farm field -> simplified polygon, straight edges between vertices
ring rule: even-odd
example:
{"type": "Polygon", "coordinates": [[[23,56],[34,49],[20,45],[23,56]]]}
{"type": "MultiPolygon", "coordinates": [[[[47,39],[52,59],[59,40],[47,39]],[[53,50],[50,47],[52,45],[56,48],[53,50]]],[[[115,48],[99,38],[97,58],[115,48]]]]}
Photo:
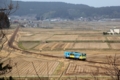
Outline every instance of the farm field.
{"type": "Polygon", "coordinates": [[[74,43],[71,43],[67,42],[69,43],[65,42],[51,42],[49,43],[43,43],[34,48],[34,49],[41,50],[57,50],[55,49],[60,50],[58,49],[63,50],[68,49],[72,49],[74,43]]]}
{"type": "Polygon", "coordinates": [[[113,49],[120,49],[120,43],[112,43],[110,44],[112,48],[113,49]]]}
{"type": "Polygon", "coordinates": [[[78,36],[77,41],[105,41],[106,40],[105,37],[97,36],[93,37],[79,37],[78,36]]]}
{"type": "Polygon", "coordinates": [[[54,35],[54,36],[46,40],[51,41],[75,41],[77,39],[78,35],[54,35]]]}
{"type": "MultiPolygon", "coordinates": [[[[32,60],[29,59],[29,60],[21,58],[13,58],[15,59],[10,59],[11,65],[14,66],[12,70],[12,71],[5,75],[7,76],[11,76],[11,73],[14,77],[18,76],[23,77],[29,76],[36,77],[36,70],[38,74],[38,75],[43,76],[52,75],[56,69],[58,67],[59,63],[58,61],[48,61],[34,60],[30,59],[32,60]]],[[[3,66],[9,62],[10,61],[5,61],[3,65],[3,66]]]]}
{"type": "MultiPolygon", "coordinates": [[[[109,65],[105,64],[100,64],[102,65],[96,64],[89,64],[89,63],[85,65],[81,64],[83,65],[72,63],[70,63],[65,73],[67,75],[79,75],[77,74],[85,75],[89,75],[91,72],[92,70],[93,72],[96,71],[96,73],[99,73],[101,75],[107,75],[105,67],[106,68],[110,68],[111,72],[115,72],[111,70],[113,70],[109,65]]],[[[97,74],[96,74],[96,75],[97,75],[97,74]]]]}
{"type": "MultiPolygon", "coordinates": [[[[13,43],[16,48],[20,47],[20,51],[19,49],[15,49],[8,47],[7,43],[5,43],[5,46],[1,52],[0,57],[1,58],[10,59],[12,64],[12,71],[7,73],[4,75],[0,75],[1,77],[4,76],[14,76],[19,78],[19,76],[22,77],[38,77],[38,75],[42,77],[49,77],[50,80],[68,80],[70,78],[74,80],[76,80],[76,76],[79,80],[93,80],[91,75],[90,72],[93,71],[98,71],[98,69],[101,74],[100,75],[101,76],[107,76],[102,74],[103,73],[105,73],[104,69],[99,68],[101,67],[108,66],[107,63],[107,58],[114,58],[115,54],[117,55],[117,59],[118,59],[117,63],[117,67],[120,67],[119,60],[120,62],[120,42],[119,44],[120,39],[120,35],[103,35],[102,31],[106,31],[115,26],[116,28],[120,28],[120,23],[118,22],[68,22],[52,22],[49,26],[53,27],[51,29],[39,28],[20,28],[15,39],[13,43]],[[69,51],[82,52],[87,54],[87,58],[86,61],[77,60],[71,59],[67,59],[63,56],[65,51],[69,51]]],[[[8,35],[7,33],[8,39],[9,39],[15,29],[11,29],[10,32],[8,29],[8,35]]],[[[4,60],[4,64],[3,66],[5,66],[5,64],[9,63],[9,61],[4,60]]],[[[110,79],[99,79],[102,80],[112,80],[110,79]]],[[[45,22],[43,25],[45,26],[45,22]]]]}
{"type": "Polygon", "coordinates": [[[99,43],[101,42],[96,43],[90,42],[92,43],[76,43],[73,48],[74,49],[109,49],[109,47],[107,43],[99,43]]]}
{"type": "Polygon", "coordinates": [[[20,33],[22,37],[29,37],[33,35],[32,33],[28,32],[19,32],[19,35],[20,33]]]}
{"type": "Polygon", "coordinates": [[[107,37],[107,39],[110,41],[120,41],[120,37],[119,36],[115,37],[117,36],[113,37],[115,36],[111,37],[107,37]]]}
{"type": "Polygon", "coordinates": [[[19,47],[25,49],[30,49],[38,45],[40,43],[37,41],[28,41],[30,42],[24,41],[26,42],[19,42],[19,47]]]}
{"type": "Polygon", "coordinates": [[[53,35],[51,34],[35,34],[35,35],[24,37],[26,36],[22,36],[20,39],[20,41],[40,41],[45,40],[53,35]]]}
{"type": "Polygon", "coordinates": [[[74,50],[79,49],[99,49],[97,50],[102,49],[116,49],[114,48],[110,48],[108,44],[107,43],[99,42],[76,42],[78,43],[70,42],[52,42],[46,43],[32,42],[22,42],[21,46],[22,44],[22,48],[23,47],[26,49],[43,50],[41,51],[47,50],[51,50],[49,51],[56,50],[70,50],[71,49],[73,50],[76,49],[74,50]]]}

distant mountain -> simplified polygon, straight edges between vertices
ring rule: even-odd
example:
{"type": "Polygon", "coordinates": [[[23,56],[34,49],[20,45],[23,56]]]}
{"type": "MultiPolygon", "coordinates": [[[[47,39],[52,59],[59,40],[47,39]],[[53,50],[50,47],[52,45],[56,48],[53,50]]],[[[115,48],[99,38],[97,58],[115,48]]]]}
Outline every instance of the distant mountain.
{"type": "MultiPolygon", "coordinates": [[[[97,18],[95,17],[100,18],[120,18],[120,6],[103,7],[97,8],[86,5],[80,4],[74,4],[59,2],[24,2],[20,1],[18,2],[19,4],[19,9],[13,14],[16,15],[21,15],[19,16],[24,15],[34,14],[38,15],[36,17],[39,19],[57,18],[64,18],[71,19],[83,17],[91,18],[92,17],[97,18]]],[[[16,3],[16,1],[13,2],[16,3]]]]}

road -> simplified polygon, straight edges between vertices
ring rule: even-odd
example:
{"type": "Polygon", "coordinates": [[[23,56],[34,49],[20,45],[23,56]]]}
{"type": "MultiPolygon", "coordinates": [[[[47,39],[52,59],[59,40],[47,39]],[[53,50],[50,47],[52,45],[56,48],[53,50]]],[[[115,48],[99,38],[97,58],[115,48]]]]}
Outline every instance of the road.
{"type": "MultiPolygon", "coordinates": [[[[8,42],[8,46],[11,48],[15,49],[16,50],[22,51],[24,55],[25,54],[30,54],[41,55],[41,56],[54,58],[61,59],[65,59],[64,56],[60,56],[54,55],[56,56],[47,54],[43,53],[45,54],[41,53],[38,53],[32,52],[25,50],[20,49],[14,46],[13,44],[18,31],[19,31],[20,26],[18,26],[12,35],[8,42]]],[[[104,62],[99,62],[91,60],[87,60],[83,62],[95,63],[104,64],[108,64],[104,62]]],[[[72,59],[70,59],[70,61],[75,61],[72,59]]]]}

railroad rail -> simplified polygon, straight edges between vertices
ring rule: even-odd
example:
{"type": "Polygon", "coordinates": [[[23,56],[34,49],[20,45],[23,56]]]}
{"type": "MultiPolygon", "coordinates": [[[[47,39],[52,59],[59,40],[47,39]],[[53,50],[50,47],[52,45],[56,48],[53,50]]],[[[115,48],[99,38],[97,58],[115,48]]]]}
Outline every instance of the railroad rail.
{"type": "Polygon", "coordinates": [[[65,58],[63,57],[57,56],[44,54],[40,53],[39,54],[37,53],[24,50],[22,50],[14,46],[13,43],[17,34],[18,31],[20,27],[17,27],[13,34],[12,35],[8,42],[8,46],[14,49],[25,52],[26,53],[33,54],[40,55],[48,57],[59,58],[65,58]]]}
{"type": "MultiPolygon", "coordinates": [[[[21,51],[23,51],[23,53],[33,54],[38,55],[44,56],[47,57],[58,58],[65,59],[64,56],[57,56],[45,54],[39,53],[40,54],[33,52],[31,52],[26,50],[22,50],[14,46],[13,43],[17,34],[17,33],[19,30],[20,26],[18,26],[12,35],[8,42],[8,46],[14,49],[21,51]]],[[[104,62],[99,62],[87,60],[83,62],[95,63],[104,64],[109,64],[104,62]]],[[[72,60],[74,59],[69,59],[72,60]]],[[[116,64],[119,65],[120,65],[120,64],[116,64]]]]}

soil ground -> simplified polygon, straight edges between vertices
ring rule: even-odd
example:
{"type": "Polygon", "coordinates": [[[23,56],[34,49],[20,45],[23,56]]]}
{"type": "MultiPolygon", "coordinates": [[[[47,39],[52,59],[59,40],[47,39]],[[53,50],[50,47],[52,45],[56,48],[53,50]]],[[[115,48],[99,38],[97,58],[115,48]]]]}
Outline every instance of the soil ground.
{"type": "MultiPolygon", "coordinates": [[[[13,49],[8,47],[7,42],[5,45],[3,49],[0,54],[0,57],[5,66],[6,64],[11,63],[13,67],[12,71],[2,75],[0,76],[4,76],[23,77],[38,77],[38,75],[43,77],[48,76],[51,80],[55,80],[55,78],[53,79],[51,78],[53,77],[62,78],[60,79],[64,80],[71,78],[77,79],[73,77],[77,76],[80,80],[87,80],[82,78],[82,77],[86,78],[86,76],[88,76],[92,78],[90,73],[84,73],[84,69],[88,69],[88,72],[92,71],[96,69],[96,66],[105,66],[103,65],[107,63],[107,56],[112,57],[116,56],[114,55],[116,54],[118,58],[118,68],[119,66],[120,53],[119,46],[120,34],[116,35],[106,35],[106,36],[102,34],[103,30],[108,30],[113,27],[110,26],[117,26],[119,29],[119,23],[115,22],[110,23],[106,22],[100,23],[97,22],[98,26],[96,29],[95,25],[96,26],[95,22],[82,23],[74,22],[75,27],[73,28],[68,26],[65,28],[61,28],[60,25],[63,26],[63,24],[59,23],[54,23],[55,25],[58,24],[59,26],[52,29],[34,28],[20,28],[18,32],[14,42],[14,46],[18,47],[22,50],[21,51],[13,49]],[[87,54],[87,60],[85,61],[69,59],[64,58],[64,52],[67,51],[73,51],[82,52],[87,54]],[[40,55],[40,54],[44,54],[56,56],[57,57],[52,57],[40,55]],[[31,54],[23,51],[26,50],[30,52],[37,53],[35,54],[31,54]],[[85,26],[79,26],[78,28],[75,24],[83,25],[85,26]],[[42,74],[42,69],[45,70],[42,74]],[[15,65],[17,62],[17,66],[15,65]],[[94,31],[93,26],[95,29],[94,31]],[[86,29],[89,28],[89,30],[86,29]],[[46,63],[46,65],[43,64],[46,63]],[[77,66],[77,67],[74,66],[78,65],[77,66]],[[33,62],[34,64],[31,63],[33,62]]],[[[8,38],[9,40],[11,36],[15,29],[11,29],[11,30],[7,32],[8,38]]],[[[67,22],[69,23],[73,23],[73,22],[67,22]]],[[[65,23],[64,26],[66,25],[65,23]]],[[[86,79],[89,80],[91,79],[86,79]]]]}

